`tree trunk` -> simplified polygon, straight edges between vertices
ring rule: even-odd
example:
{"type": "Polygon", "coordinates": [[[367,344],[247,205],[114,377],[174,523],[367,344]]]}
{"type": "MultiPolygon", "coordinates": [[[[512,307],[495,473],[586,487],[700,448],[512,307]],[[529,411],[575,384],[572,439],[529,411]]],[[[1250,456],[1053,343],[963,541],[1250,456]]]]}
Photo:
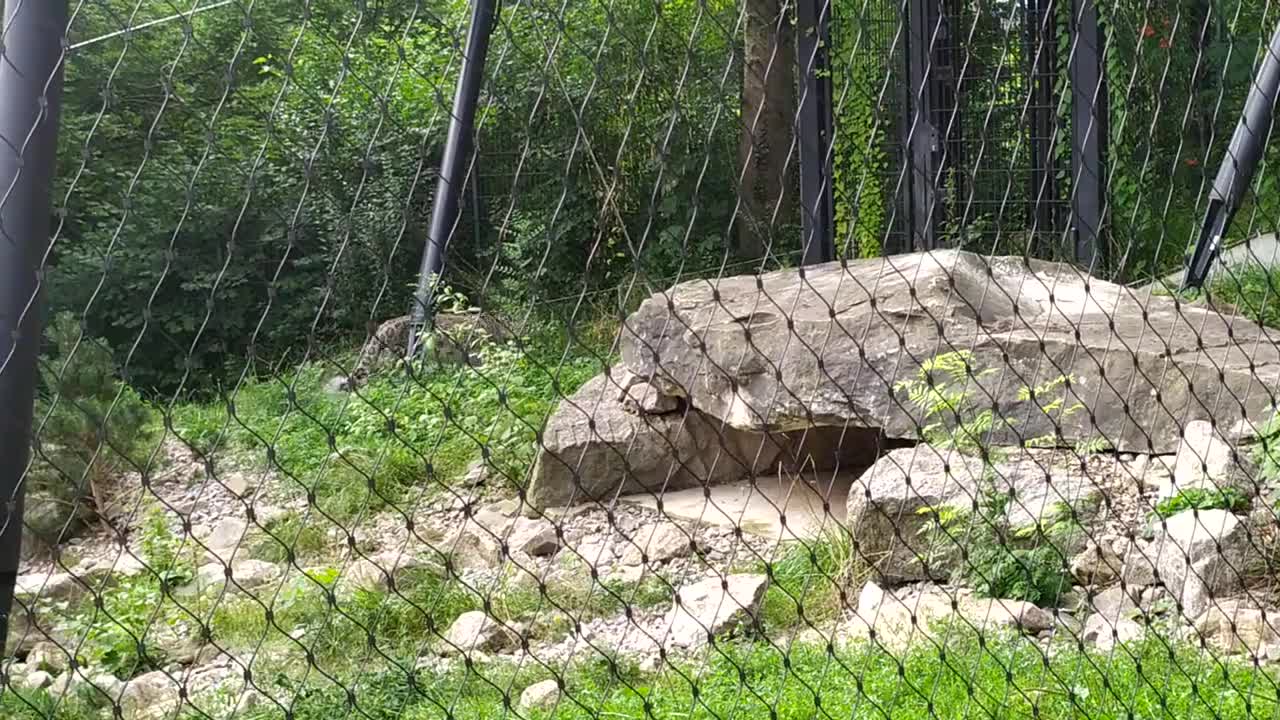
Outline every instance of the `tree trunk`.
{"type": "Polygon", "coordinates": [[[795,52],[790,0],[745,0],[744,69],[742,96],[742,132],[739,150],[739,168],[743,170],[741,192],[742,207],[738,217],[736,252],[741,258],[761,258],[772,245],[778,229],[794,222],[794,162],[789,164],[795,115],[795,52]]]}

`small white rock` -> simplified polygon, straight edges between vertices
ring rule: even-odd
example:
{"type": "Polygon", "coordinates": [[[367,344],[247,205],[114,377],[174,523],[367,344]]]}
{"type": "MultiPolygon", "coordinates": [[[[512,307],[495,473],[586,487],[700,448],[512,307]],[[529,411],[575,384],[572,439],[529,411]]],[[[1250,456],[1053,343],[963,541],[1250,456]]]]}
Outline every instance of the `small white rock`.
{"type": "Polygon", "coordinates": [[[693,648],[705,643],[709,635],[716,636],[732,630],[757,612],[768,584],[768,576],[757,574],[734,574],[723,578],[711,577],[679,589],[676,603],[667,614],[666,622],[669,629],[668,643],[674,647],[693,648]]]}
{"type": "Polygon", "coordinates": [[[520,696],[519,705],[520,709],[525,711],[534,710],[550,710],[556,705],[560,696],[560,689],[556,680],[545,680],[526,687],[520,696]]]}
{"type": "Polygon", "coordinates": [[[1174,463],[1172,481],[1161,490],[1161,497],[1172,497],[1185,490],[1202,488],[1214,490],[1229,486],[1238,472],[1234,448],[1219,435],[1208,421],[1198,420],[1187,423],[1174,463]]]}
{"type": "Polygon", "coordinates": [[[225,562],[231,560],[231,555],[240,545],[248,529],[248,524],[246,520],[238,517],[229,516],[221,519],[201,541],[209,548],[211,554],[221,559],[225,562]]]}
{"type": "Polygon", "coordinates": [[[241,471],[234,471],[221,478],[228,491],[238,497],[247,497],[257,487],[256,478],[251,477],[249,473],[241,471]]]}
{"type": "Polygon", "coordinates": [[[1125,644],[1139,640],[1143,636],[1144,630],[1142,626],[1134,621],[1123,617],[1113,620],[1095,612],[1087,618],[1082,632],[1081,639],[1096,646],[1100,650],[1107,652],[1111,651],[1117,643],[1125,644]]]}
{"type": "Polygon", "coordinates": [[[647,556],[649,563],[660,563],[686,556],[695,548],[689,533],[673,523],[663,522],[642,527],[633,534],[632,542],[623,542],[621,562],[626,565],[638,565],[642,563],[642,555],[647,556]]]}
{"type": "Polygon", "coordinates": [[[35,670],[27,674],[23,680],[23,687],[30,690],[44,689],[51,686],[54,681],[54,676],[43,670],[35,670]]]}
{"type": "Polygon", "coordinates": [[[512,649],[519,645],[519,640],[513,632],[498,621],[488,616],[483,611],[470,611],[459,616],[445,634],[446,643],[441,647],[441,654],[449,655],[474,651],[488,653],[498,653],[512,649]]]}
{"type": "Polygon", "coordinates": [[[859,593],[856,610],[859,615],[865,617],[871,617],[879,607],[885,598],[885,590],[873,581],[867,580],[859,593]]]}

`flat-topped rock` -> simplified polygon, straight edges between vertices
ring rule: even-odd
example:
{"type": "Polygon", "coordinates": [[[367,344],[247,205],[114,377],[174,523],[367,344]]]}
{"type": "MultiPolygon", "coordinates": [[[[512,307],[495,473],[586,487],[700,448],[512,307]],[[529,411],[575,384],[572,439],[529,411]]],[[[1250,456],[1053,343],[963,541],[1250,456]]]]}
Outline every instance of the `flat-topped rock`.
{"type": "Polygon", "coordinates": [[[936,355],[959,350],[972,351],[975,373],[995,369],[978,380],[980,397],[995,399],[1003,416],[1020,419],[1015,432],[1024,439],[1052,433],[1057,419],[1066,442],[1106,439],[1118,451],[1176,453],[1184,424],[1194,420],[1265,420],[1280,374],[1280,335],[1250,322],[1093,278],[1071,265],[947,250],[784,270],[755,276],[690,281],[648,298],[626,322],[621,345],[625,368],[704,413],[740,430],[777,432],[819,426],[880,428],[891,438],[919,438],[922,419],[893,384],[915,376],[921,363],[936,355]],[[1018,401],[1018,392],[1064,375],[1072,379],[1067,404],[1081,403],[1086,409],[1064,418],[1047,416],[1031,401],[1018,401]]]}
{"type": "Polygon", "coordinates": [[[818,428],[795,432],[762,433],[740,430],[690,407],[675,413],[652,415],[632,412],[620,388],[627,378],[617,372],[591,379],[557,407],[542,432],[540,452],[531,479],[527,502],[535,508],[566,506],[593,500],[610,500],[620,495],[637,493],[654,497],[677,490],[727,483],[750,475],[771,473],[778,465],[827,469],[854,462],[860,457],[875,458],[880,444],[880,433],[862,428],[818,428]]]}

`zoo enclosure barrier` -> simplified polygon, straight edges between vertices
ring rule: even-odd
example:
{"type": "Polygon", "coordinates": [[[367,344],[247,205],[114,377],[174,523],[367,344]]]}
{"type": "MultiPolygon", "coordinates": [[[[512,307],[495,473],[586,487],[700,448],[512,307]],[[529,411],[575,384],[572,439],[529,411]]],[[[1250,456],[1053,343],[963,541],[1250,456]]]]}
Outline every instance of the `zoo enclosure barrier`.
{"type": "Polygon", "coordinates": [[[1264,148],[1230,231],[1247,241],[1224,254],[1198,296],[1162,284],[1199,228],[1207,177],[1269,58],[1264,38],[1238,30],[1275,24],[1272,6],[904,3],[435,4],[415,2],[32,3],[6,2],[0,73],[0,403],[0,487],[4,493],[0,710],[16,718],[538,717],[816,715],[834,717],[1250,717],[1276,714],[1277,404],[1280,358],[1273,250],[1276,210],[1264,148]]]}

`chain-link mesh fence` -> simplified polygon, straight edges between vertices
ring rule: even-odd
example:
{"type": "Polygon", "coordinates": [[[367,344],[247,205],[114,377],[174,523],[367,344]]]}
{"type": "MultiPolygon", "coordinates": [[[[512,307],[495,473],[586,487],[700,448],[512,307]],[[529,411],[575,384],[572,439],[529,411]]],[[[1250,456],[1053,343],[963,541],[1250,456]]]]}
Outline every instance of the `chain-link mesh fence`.
{"type": "Polygon", "coordinates": [[[501,3],[492,23],[473,131],[447,142],[474,4],[458,0],[79,0],[6,0],[0,61],[0,486],[6,498],[0,539],[0,603],[13,585],[0,677],[0,716],[18,718],[877,718],[1238,718],[1279,716],[1280,458],[1274,412],[1280,385],[1277,144],[1271,141],[1204,290],[1178,291],[1178,272],[1280,12],[1273,2],[1009,2],[702,0],[501,3]],[[407,357],[420,262],[433,238],[443,252],[417,354],[407,357]],[[802,237],[823,237],[814,188],[834,199],[827,235],[837,260],[808,266],[802,237]],[[431,214],[443,190],[461,202],[436,239],[431,214]],[[814,43],[802,18],[830,16],[829,37],[814,43]],[[448,155],[462,150],[461,175],[438,182],[448,155]],[[825,102],[832,131],[810,148],[825,102]]]}

